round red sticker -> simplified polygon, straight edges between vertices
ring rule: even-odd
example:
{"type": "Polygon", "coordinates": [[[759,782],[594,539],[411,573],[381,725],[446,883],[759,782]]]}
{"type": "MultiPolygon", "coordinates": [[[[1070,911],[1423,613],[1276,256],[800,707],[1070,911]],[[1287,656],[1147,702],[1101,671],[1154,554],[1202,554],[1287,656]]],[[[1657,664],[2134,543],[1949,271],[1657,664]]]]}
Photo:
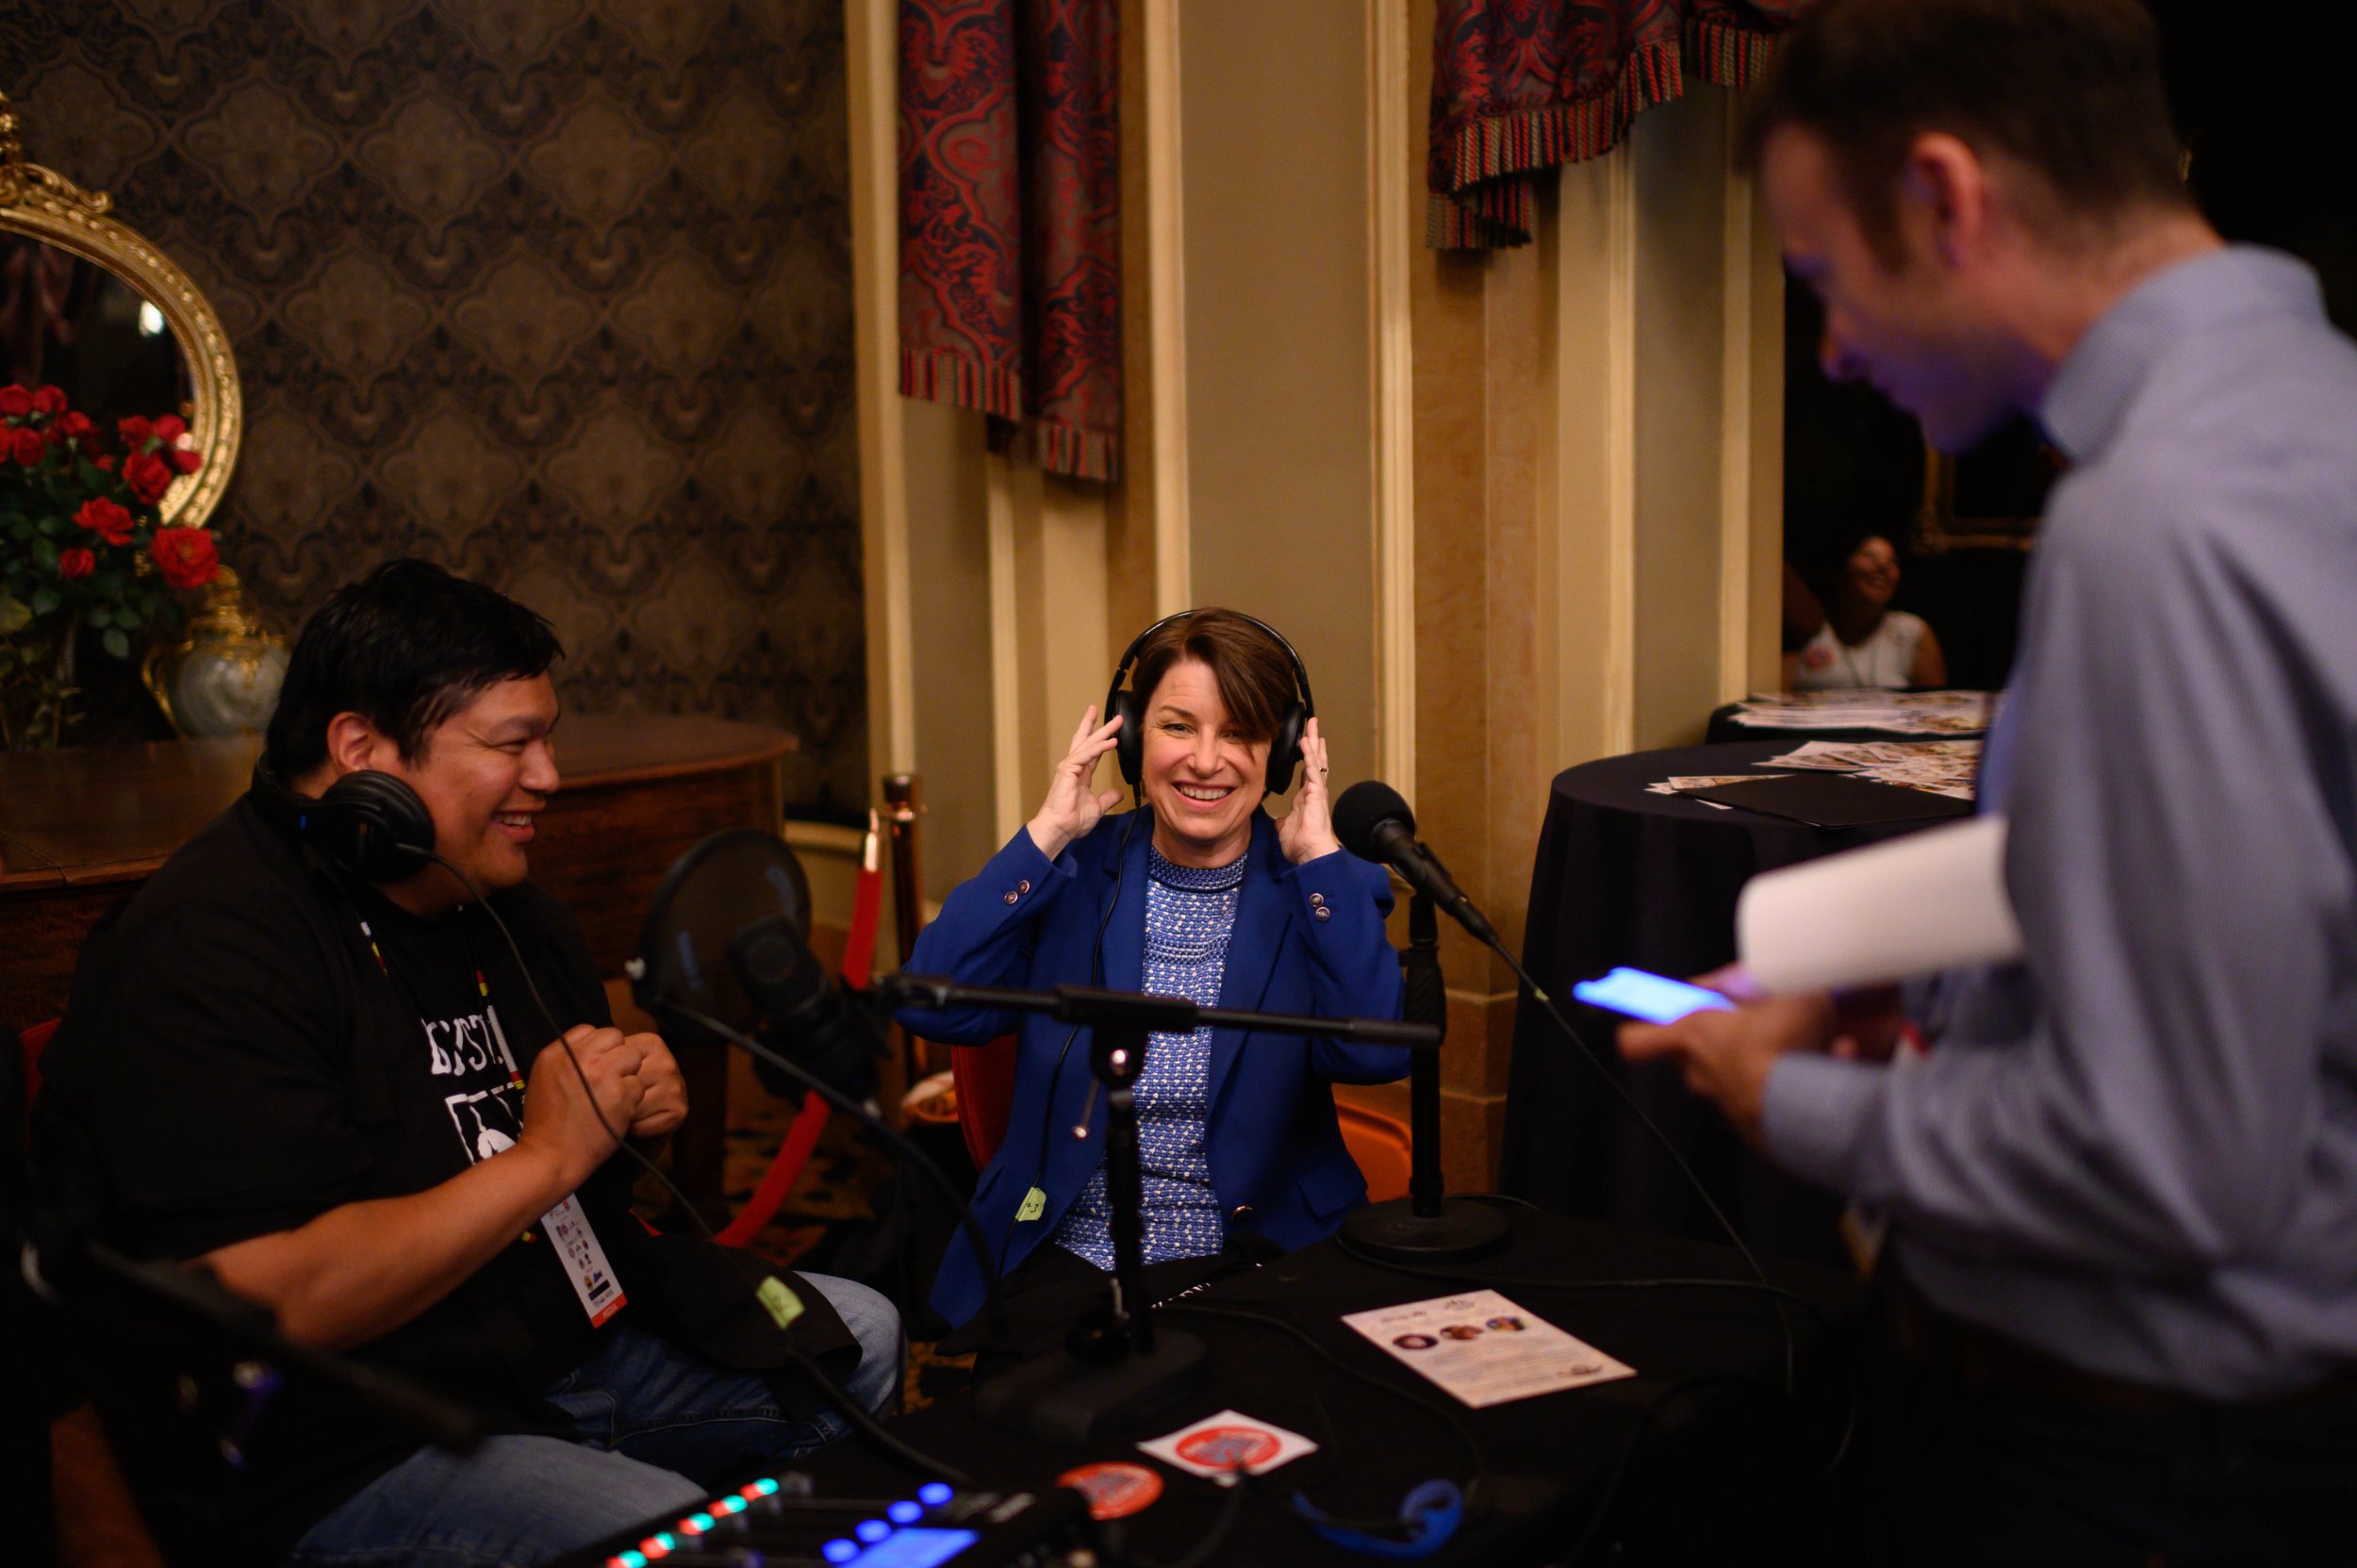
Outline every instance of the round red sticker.
{"type": "Polygon", "coordinates": [[[1216,1471],[1247,1470],[1276,1458],[1281,1448],[1278,1440],[1264,1429],[1247,1427],[1225,1426],[1208,1428],[1186,1436],[1177,1446],[1176,1453],[1182,1461],[1216,1471]]]}
{"type": "Polygon", "coordinates": [[[1161,1476],[1144,1465],[1118,1461],[1103,1461],[1079,1467],[1059,1477],[1058,1484],[1082,1493],[1093,1519],[1103,1521],[1129,1516],[1146,1509],[1160,1497],[1164,1488],[1161,1476]]]}

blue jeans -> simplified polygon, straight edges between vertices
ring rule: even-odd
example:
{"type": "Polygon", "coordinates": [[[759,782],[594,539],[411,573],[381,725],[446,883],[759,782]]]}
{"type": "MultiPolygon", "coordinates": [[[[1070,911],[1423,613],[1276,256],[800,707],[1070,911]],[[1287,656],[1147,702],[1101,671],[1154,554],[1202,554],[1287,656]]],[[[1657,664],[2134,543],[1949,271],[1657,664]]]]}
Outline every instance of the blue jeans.
{"type": "MultiPolygon", "coordinates": [[[[301,1568],[382,1568],[413,1563],[437,1568],[493,1568],[536,1563],[668,1511],[684,1512],[732,1474],[811,1452],[847,1434],[851,1427],[838,1411],[824,1408],[802,1421],[784,1416],[763,1376],[720,1366],[627,1324],[614,1324],[590,1358],[550,1388],[545,1397],[575,1421],[578,1440],[531,1435],[493,1436],[468,1457],[424,1447],[356,1493],[305,1535],[286,1561],[301,1568]]],[[[861,1346],[861,1359],[844,1392],[880,1415],[897,1409],[904,1353],[898,1312],[884,1296],[853,1281],[808,1273],[799,1277],[824,1295],[861,1346]]]]}

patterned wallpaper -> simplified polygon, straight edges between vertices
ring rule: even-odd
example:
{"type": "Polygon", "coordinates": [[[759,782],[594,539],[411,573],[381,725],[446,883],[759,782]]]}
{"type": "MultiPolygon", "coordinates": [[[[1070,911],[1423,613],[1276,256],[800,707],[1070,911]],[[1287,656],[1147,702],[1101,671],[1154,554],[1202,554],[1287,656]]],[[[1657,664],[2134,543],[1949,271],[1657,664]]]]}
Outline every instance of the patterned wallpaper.
{"type": "Polygon", "coordinates": [[[553,619],[569,652],[558,674],[568,703],[585,711],[701,711],[779,723],[803,741],[788,767],[788,800],[841,809],[867,800],[842,16],[839,0],[35,0],[0,21],[0,79],[25,117],[28,157],[117,198],[117,215],[163,245],[209,293],[237,347],[250,422],[240,463],[217,522],[223,549],[274,624],[289,631],[333,586],[394,553],[420,554],[499,585],[553,619]]]}

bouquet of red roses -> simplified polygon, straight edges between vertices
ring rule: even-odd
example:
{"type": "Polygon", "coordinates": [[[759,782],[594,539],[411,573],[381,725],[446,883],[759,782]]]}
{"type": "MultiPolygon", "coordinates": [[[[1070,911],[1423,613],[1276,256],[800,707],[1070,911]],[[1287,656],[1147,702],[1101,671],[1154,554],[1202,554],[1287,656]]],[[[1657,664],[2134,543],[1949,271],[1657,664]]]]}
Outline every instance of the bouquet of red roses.
{"type": "Polygon", "coordinates": [[[134,635],[178,609],[169,591],[201,588],[220,570],[215,541],[205,528],[164,525],[159,506],[175,479],[202,466],[178,416],[122,419],[110,434],[73,408],[59,388],[0,385],[0,746],[56,744],[74,691],[73,665],[77,635],[84,627],[97,631],[107,654],[130,659],[134,635]]]}

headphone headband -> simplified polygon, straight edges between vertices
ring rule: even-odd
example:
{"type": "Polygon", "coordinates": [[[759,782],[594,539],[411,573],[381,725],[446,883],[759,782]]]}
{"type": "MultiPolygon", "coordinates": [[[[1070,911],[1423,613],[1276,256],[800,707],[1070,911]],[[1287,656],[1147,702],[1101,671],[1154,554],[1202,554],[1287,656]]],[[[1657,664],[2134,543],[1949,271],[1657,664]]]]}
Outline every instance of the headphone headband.
{"type": "MultiPolygon", "coordinates": [[[[1288,639],[1272,626],[1257,618],[1239,611],[1223,611],[1249,623],[1272,638],[1284,652],[1292,666],[1305,718],[1315,716],[1314,701],[1304,661],[1288,639]]],[[[1113,683],[1113,689],[1120,690],[1143,645],[1157,632],[1172,622],[1202,613],[1207,606],[1199,606],[1162,617],[1139,633],[1127,647],[1117,665],[1113,683]]]]}

